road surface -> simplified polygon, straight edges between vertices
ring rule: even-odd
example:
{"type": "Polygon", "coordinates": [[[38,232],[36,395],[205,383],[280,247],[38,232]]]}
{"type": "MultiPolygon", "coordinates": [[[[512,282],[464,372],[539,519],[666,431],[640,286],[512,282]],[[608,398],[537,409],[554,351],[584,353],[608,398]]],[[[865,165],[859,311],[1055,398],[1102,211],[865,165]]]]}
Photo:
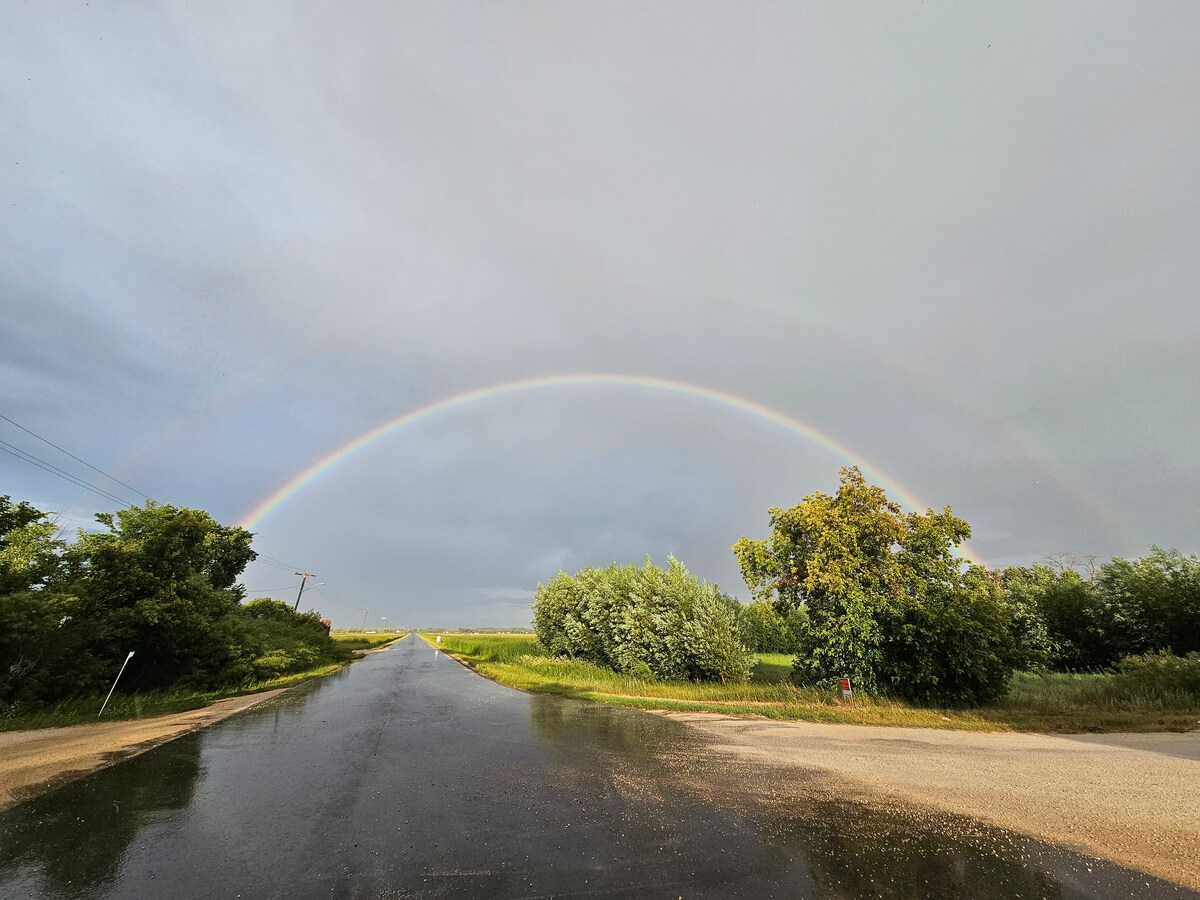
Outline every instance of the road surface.
{"type": "Polygon", "coordinates": [[[846,801],[830,776],[753,765],[715,749],[694,729],[649,713],[518,693],[481,678],[413,636],[332,676],[287,692],[277,699],[33,799],[0,815],[0,897],[241,897],[530,898],[553,897],[1025,898],[1197,898],[1192,891],[956,817],[895,805],[846,801]]]}

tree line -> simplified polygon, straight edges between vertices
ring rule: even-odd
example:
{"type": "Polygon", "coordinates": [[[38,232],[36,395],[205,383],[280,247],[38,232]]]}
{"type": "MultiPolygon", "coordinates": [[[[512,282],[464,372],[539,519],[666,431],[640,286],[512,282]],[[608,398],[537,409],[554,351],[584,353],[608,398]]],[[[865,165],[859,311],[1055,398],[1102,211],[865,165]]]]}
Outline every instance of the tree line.
{"type": "Polygon", "coordinates": [[[534,629],[550,653],[587,660],[623,672],[661,678],[745,680],[749,652],[794,653],[793,680],[801,684],[830,685],[847,676],[859,690],[926,703],[966,705],[992,701],[1005,693],[1014,670],[1051,671],[1108,670],[1118,666],[1176,672],[1185,679],[1200,680],[1200,558],[1157,548],[1139,560],[1114,559],[1100,567],[1043,564],[994,570],[964,561],[955,551],[970,535],[970,527],[947,506],[942,512],[905,513],[855,467],[843,469],[837,493],[816,492],[789,509],[771,508],[768,538],[741,538],[732,547],[753,600],[746,606],[691,575],[674,559],[666,573],[652,566],[587,569],[573,576],[561,573],[535,592],[534,629]],[[1147,654],[1166,655],[1147,664],[1147,654]]]}
{"type": "Polygon", "coordinates": [[[142,690],[184,686],[202,690],[235,687],[347,659],[348,652],[336,646],[316,613],[296,613],[286,603],[266,598],[247,602],[238,578],[256,555],[251,548],[252,535],[244,529],[220,525],[204,511],[153,503],[95,516],[103,531],[81,531],[73,542],[65,541],[50,516],[28,504],[0,495],[0,712],[18,714],[69,698],[100,694],[109,688],[129,650],[136,652],[121,680],[124,688],[142,690]]]}

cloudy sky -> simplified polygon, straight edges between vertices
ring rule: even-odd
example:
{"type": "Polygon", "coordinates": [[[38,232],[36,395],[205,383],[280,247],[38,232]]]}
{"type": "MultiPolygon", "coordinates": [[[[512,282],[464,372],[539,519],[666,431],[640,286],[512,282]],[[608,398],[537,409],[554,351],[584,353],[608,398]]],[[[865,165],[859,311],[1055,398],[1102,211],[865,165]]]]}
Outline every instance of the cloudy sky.
{"type": "MultiPolygon", "coordinates": [[[[729,547],[740,534],[764,534],[768,509],[835,486],[838,467],[854,460],[915,503],[952,507],[974,525],[974,553],[996,566],[1058,552],[1136,556],[1152,543],[1200,550],[1200,53],[1200,4],[1179,4],[503,3],[89,3],[0,4],[0,412],[156,500],[206,508],[224,522],[239,522],[296,474],[382,423],[463,392],[516,381],[593,373],[614,379],[499,392],[412,420],[331,466],[254,523],[257,548],[272,558],[246,572],[249,590],[291,596],[298,565],[327,582],[305,598],[344,625],[387,618],[411,625],[524,625],[533,586],[559,569],[676,554],[701,575],[744,594],[729,547]],[[753,403],[800,423],[791,430],[747,407],[753,403]],[[622,379],[662,379],[693,386],[672,391],[622,379]]],[[[0,455],[0,489],[76,521],[115,504],[6,454],[0,455]]],[[[1,420],[0,439],[134,502],[140,497],[1,420]]]]}

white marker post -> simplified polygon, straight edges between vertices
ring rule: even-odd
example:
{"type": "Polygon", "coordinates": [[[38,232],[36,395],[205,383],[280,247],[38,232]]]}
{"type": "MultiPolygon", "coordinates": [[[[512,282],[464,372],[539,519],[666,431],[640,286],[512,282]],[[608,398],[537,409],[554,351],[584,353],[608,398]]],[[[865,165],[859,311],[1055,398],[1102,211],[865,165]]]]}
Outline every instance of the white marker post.
{"type": "Polygon", "coordinates": [[[841,692],[844,700],[851,701],[852,695],[851,683],[849,678],[842,678],[840,681],[841,692]]]}
{"type": "Polygon", "coordinates": [[[106,698],[98,715],[99,719],[102,715],[104,710],[113,692],[130,659],[135,655],[135,651],[130,651],[127,656],[109,693],[106,698]]]}

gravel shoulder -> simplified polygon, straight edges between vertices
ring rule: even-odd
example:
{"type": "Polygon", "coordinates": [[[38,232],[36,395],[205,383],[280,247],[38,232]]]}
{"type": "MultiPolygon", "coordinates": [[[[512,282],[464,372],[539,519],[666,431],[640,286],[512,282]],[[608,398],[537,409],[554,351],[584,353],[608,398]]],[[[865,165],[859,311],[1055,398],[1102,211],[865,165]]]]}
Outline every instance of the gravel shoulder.
{"type": "Polygon", "coordinates": [[[872,793],[881,793],[979,819],[994,825],[1078,850],[1200,890],[1200,733],[1065,735],[973,732],[768,721],[704,713],[662,713],[716,738],[717,747],[762,764],[831,771],[852,779],[872,793]]]}
{"type": "Polygon", "coordinates": [[[278,695],[286,689],[278,689],[250,695],[220,700],[202,709],[142,719],[0,733],[0,810],[101,768],[142,752],[187,733],[210,725],[278,695]]]}

